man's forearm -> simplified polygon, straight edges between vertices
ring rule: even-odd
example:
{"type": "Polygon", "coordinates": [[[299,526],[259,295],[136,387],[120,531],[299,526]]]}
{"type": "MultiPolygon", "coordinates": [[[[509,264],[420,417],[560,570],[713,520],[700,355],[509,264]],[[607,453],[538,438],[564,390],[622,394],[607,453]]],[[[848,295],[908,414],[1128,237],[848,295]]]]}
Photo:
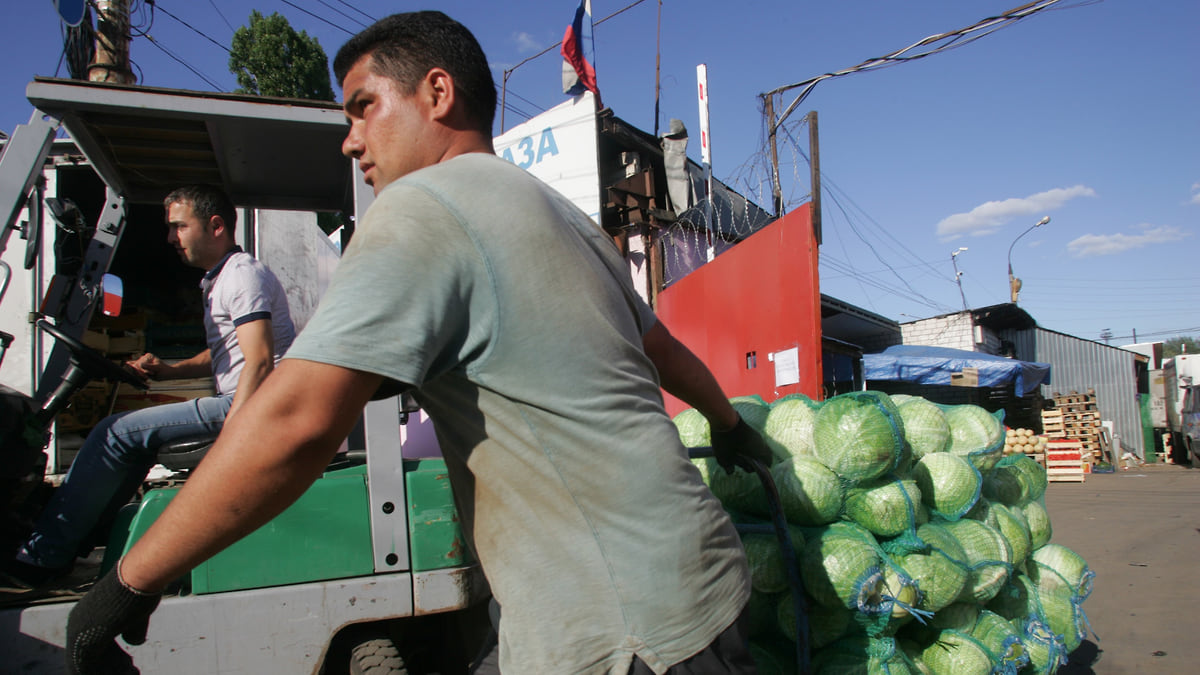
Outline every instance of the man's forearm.
{"type": "Polygon", "coordinates": [[[246,362],[239,377],[233,400],[227,417],[232,416],[251,396],[260,386],[273,369],[273,360],[268,359],[252,363],[246,362]]]}
{"type": "Polygon", "coordinates": [[[211,355],[207,349],[197,355],[173,364],[165,364],[156,375],[156,379],[164,380],[208,377],[212,376],[211,363],[211,355]]]}
{"type": "Polygon", "coordinates": [[[732,428],[737,422],[738,416],[719,384],[702,360],[669,333],[665,326],[658,324],[644,337],[644,345],[659,374],[661,387],[666,391],[702,413],[714,429],[725,430],[732,428]]]}

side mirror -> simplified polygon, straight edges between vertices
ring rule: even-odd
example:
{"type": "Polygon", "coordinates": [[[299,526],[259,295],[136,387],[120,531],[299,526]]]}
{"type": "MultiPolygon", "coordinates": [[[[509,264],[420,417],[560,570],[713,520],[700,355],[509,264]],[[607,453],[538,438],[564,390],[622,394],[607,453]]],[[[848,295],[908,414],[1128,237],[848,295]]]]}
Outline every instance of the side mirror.
{"type": "Polygon", "coordinates": [[[115,317],[120,315],[123,301],[123,282],[121,278],[112,274],[106,274],[102,276],[101,284],[102,296],[101,311],[106,316],[115,317]]]}

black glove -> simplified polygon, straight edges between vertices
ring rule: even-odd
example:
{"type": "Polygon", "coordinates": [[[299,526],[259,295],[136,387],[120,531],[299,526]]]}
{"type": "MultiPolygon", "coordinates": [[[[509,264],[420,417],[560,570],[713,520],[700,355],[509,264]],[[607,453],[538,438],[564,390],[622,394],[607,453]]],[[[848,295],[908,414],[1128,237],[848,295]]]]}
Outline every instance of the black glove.
{"type": "Polygon", "coordinates": [[[158,605],[161,595],[142,593],[125,584],[119,577],[119,565],[98,581],[70,612],[67,627],[67,672],[71,675],[108,674],[135,674],[139,672],[128,655],[114,640],[119,633],[129,645],[139,645],[145,642],[150,615],[158,605]]]}
{"type": "Polygon", "coordinates": [[[773,455],[761,435],[744,421],[739,415],[738,423],[729,430],[721,432],[713,430],[710,435],[714,455],[719,465],[730,475],[736,466],[750,472],[754,471],[751,459],[757,460],[768,467],[773,463],[773,455]]]}

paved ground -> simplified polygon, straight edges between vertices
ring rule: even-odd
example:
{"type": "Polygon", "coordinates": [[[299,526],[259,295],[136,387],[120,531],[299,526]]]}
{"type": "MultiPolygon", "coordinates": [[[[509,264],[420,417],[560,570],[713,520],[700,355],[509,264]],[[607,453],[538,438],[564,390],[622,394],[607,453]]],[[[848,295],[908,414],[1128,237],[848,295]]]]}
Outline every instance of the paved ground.
{"type": "Polygon", "coordinates": [[[1200,673],[1200,527],[1200,469],[1159,464],[1108,474],[1091,474],[1085,483],[1051,483],[1045,499],[1053,529],[1052,541],[1069,547],[1084,557],[1096,574],[1094,592],[1083,605],[1095,634],[1073,656],[1073,663],[1059,672],[1065,674],[1200,673]]]}

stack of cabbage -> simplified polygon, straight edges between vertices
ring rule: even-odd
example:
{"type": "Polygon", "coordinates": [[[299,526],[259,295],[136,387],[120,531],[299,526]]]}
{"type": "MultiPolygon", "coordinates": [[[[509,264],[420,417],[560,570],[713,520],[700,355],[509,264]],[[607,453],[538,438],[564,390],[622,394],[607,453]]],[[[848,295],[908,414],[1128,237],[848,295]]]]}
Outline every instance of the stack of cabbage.
{"type": "MultiPolygon", "coordinates": [[[[1065,547],[1049,543],[1051,529],[1043,498],[1047,483],[1044,467],[1022,454],[1002,455],[1006,434],[1001,416],[974,405],[944,406],[919,398],[867,391],[840,395],[821,403],[793,394],[769,404],[754,396],[730,400],[745,420],[761,432],[776,456],[770,471],[778,489],[804,587],[813,672],[965,675],[999,673],[1054,673],[1085,636],[1086,620],[1080,605],[1090,592],[1093,574],[1083,559],[1065,547]]],[[[752,649],[761,673],[794,673],[797,618],[779,543],[764,525],[771,514],[758,476],[739,470],[727,475],[712,459],[695,460],[706,483],[740,525],[752,573],[752,649]]],[[[703,416],[692,408],[674,418],[682,439],[689,448],[710,445],[709,429],[703,416]]]]}

